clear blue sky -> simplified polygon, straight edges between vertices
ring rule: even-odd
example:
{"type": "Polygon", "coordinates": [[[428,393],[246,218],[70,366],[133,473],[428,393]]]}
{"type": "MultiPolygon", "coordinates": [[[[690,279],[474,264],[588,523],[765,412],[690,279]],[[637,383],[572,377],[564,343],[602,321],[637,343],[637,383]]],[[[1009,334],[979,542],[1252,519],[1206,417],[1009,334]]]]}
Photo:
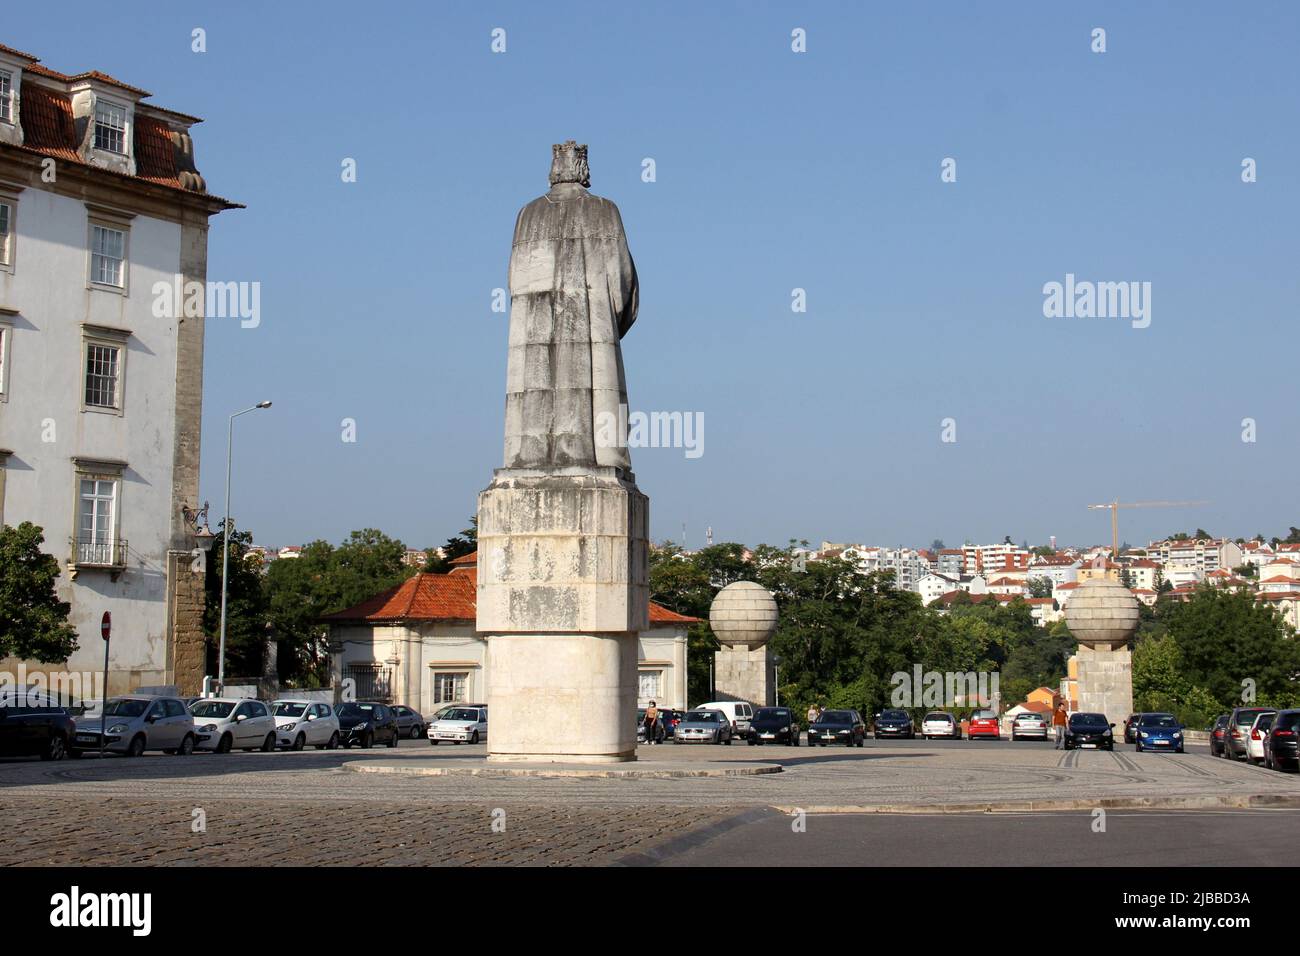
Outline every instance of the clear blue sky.
{"type": "Polygon", "coordinates": [[[209,278],[262,282],[262,326],[208,323],[202,491],[221,510],[226,415],[266,397],[276,405],[237,421],[235,516],[265,544],[297,543],[372,525],[423,548],[463,528],[502,453],[506,316],[490,312],[491,290],[503,285],[517,208],[546,190],[550,144],[571,137],[590,145],[593,191],[620,204],[641,279],[641,317],[623,344],[633,409],[703,411],[706,453],[693,461],[675,449],[634,449],[632,463],[651,502],[652,536],[701,544],[706,524],[719,540],[783,543],[788,537],[928,545],[931,539],[1107,541],[1109,521],[1084,505],[1106,499],[1210,499],[1206,508],[1124,512],[1120,533],[1134,543],[1178,529],[1269,536],[1299,523],[1300,419],[1297,397],[1300,177],[1300,7],[1293,2],[933,3],[244,3],[167,4],[105,16],[103,6],[71,0],[55,10],[28,4],[7,11],[1,40],[66,73],[96,68],[153,91],[156,103],[206,118],[194,131],[198,164],[213,191],[249,205],[212,221],[209,278]],[[1042,286],[1069,273],[1088,280],[1152,282],[1152,326],[1138,331],[1120,319],[1044,319],[1042,286]],[[342,158],[357,158],[359,183],[340,182],[342,158]],[[1259,182],[1240,182],[1242,157],[1257,159],[1259,182]],[[193,27],[207,29],[208,53],[189,52],[193,27]],[[957,419],[957,443],[939,442],[942,418],[957,419]],[[790,52],[792,28],[807,29],[808,53],[790,52]],[[1107,29],[1107,53],[1090,52],[1091,28],[1107,29]],[[790,312],[792,288],[807,289],[808,313],[790,312]],[[942,158],[957,159],[958,182],[940,183],[942,158]],[[490,52],[492,28],[507,30],[507,53],[490,52]],[[358,442],[340,441],[341,419],[357,420],[358,442]],[[1258,442],[1240,441],[1244,417],[1257,419],[1258,442]],[[657,183],[640,181],[642,158],[656,159],[657,183]]]}

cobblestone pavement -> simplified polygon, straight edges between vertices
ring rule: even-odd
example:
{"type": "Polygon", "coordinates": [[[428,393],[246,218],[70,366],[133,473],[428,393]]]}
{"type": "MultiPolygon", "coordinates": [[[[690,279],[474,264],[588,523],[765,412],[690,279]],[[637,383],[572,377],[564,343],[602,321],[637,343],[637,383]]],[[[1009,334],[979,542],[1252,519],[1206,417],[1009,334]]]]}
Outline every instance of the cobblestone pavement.
{"type": "Polygon", "coordinates": [[[647,763],[774,760],[784,772],[765,776],[670,779],[597,779],[406,776],[350,773],[339,768],[347,761],[444,765],[481,763],[484,747],[432,748],[413,741],[392,750],[106,758],[58,762],[0,761],[0,815],[31,839],[7,842],[7,863],[273,864],[608,863],[761,807],[895,805],[931,805],[957,802],[1300,793],[1300,777],[1209,757],[1204,750],[1183,755],[1061,751],[1037,743],[884,741],[859,749],[759,747],[642,747],[639,758],[647,763]],[[207,833],[190,832],[195,807],[207,814],[207,833]],[[505,810],[506,833],[492,832],[492,810],[505,810]]]}

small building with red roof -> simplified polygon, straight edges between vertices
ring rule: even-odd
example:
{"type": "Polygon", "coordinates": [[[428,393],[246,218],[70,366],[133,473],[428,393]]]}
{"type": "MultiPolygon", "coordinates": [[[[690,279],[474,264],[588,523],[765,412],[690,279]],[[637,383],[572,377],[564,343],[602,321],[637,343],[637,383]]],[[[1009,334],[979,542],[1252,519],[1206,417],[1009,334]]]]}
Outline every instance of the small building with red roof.
{"type": "MultiPolygon", "coordinates": [[[[323,620],[329,627],[333,686],[342,687],[347,680],[356,698],[407,704],[427,716],[448,703],[486,703],[487,642],[476,628],[477,555],[473,553],[452,560],[452,570],[445,574],[421,572],[357,605],[326,616],[323,620]]],[[[648,627],[638,637],[638,706],[644,706],[652,699],[665,708],[687,708],[687,632],[699,620],[650,601],[648,627]]]]}

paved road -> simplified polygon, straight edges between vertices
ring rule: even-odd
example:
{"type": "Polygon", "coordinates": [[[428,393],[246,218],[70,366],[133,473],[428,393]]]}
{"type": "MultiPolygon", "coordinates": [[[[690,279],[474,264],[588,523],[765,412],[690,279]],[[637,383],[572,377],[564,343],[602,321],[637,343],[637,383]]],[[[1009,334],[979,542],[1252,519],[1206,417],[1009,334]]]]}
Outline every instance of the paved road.
{"type": "MultiPolygon", "coordinates": [[[[358,774],[341,770],[344,761],[410,762],[411,766],[481,764],[485,747],[433,747],[411,740],[392,750],[174,756],[152,754],[136,760],[91,757],[52,764],[31,760],[0,761],[0,819],[17,822],[28,837],[5,862],[48,864],[131,862],[222,864],[258,863],[611,863],[631,853],[649,853],[694,831],[717,836],[719,826],[748,827],[751,814],[770,815],[771,808],[935,804],[961,802],[1187,795],[1199,797],[1259,793],[1300,795],[1300,777],[1210,758],[1204,751],[1184,755],[1057,751],[1037,742],[869,741],[865,748],[666,746],[640,748],[643,762],[774,761],[784,772],[765,776],[649,780],[409,776],[358,774]],[[194,810],[206,814],[206,832],[192,832],[194,810]],[[490,828],[497,809],[505,812],[505,834],[490,828]]],[[[974,825],[896,818],[867,823],[869,828],[926,834],[933,827],[974,825]]],[[[1228,817],[1230,831],[1250,829],[1246,817],[1228,817]]],[[[996,840],[1024,841],[1012,831],[995,831],[996,840]]],[[[825,824],[827,831],[850,827],[843,819],[825,824]]]]}
{"type": "Polygon", "coordinates": [[[1300,810],[1176,811],[1107,811],[1104,832],[1095,831],[1096,820],[1091,813],[1026,813],[807,815],[804,832],[795,832],[791,815],[763,810],[719,833],[705,829],[694,838],[631,854],[620,862],[629,865],[706,866],[919,866],[926,867],[1135,866],[1295,866],[1300,842],[1300,810]]]}

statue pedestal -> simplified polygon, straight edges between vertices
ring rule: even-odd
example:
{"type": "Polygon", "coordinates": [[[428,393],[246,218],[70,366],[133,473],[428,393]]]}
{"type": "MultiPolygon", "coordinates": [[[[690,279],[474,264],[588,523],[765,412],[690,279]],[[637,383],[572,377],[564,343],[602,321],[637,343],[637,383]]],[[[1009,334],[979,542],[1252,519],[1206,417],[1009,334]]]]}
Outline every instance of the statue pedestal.
{"type": "Polygon", "coordinates": [[[632,477],[610,468],[500,469],[478,499],[477,630],[487,637],[488,760],[493,761],[570,762],[607,762],[635,760],[638,634],[648,626],[648,499],[638,490],[632,477]]]}
{"type": "Polygon", "coordinates": [[[775,705],[775,669],[770,648],[766,645],[752,649],[745,646],[724,646],[715,655],[715,672],[714,679],[716,700],[741,700],[749,702],[758,707],[775,705]]]}
{"type": "Polygon", "coordinates": [[[1109,721],[1118,725],[1132,713],[1132,654],[1125,645],[1113,649],[1108,646],[1094,647],[1080,643],[1077,654],[1077,682],[1080,711],[1104,713],[1109,721]]]}

